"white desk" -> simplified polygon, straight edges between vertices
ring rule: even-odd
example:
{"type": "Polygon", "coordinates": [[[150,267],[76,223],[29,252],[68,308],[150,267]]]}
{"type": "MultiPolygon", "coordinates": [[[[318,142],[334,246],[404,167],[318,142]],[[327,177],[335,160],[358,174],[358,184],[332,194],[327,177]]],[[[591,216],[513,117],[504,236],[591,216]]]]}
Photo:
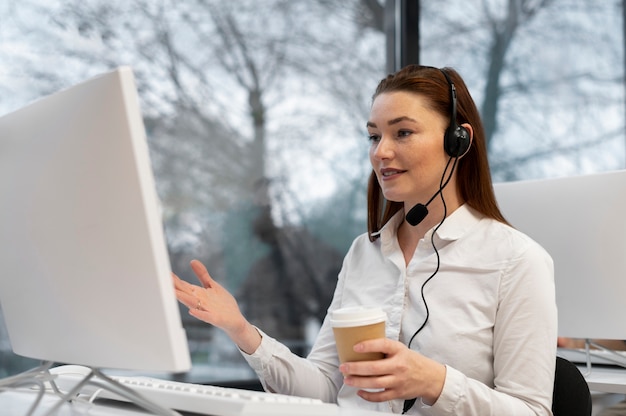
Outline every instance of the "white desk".
{"type": "MultiPolygon", "coordinates": [[[[64,404],[55,415],[56,416],[127,416],[145,416],[151,414],[134,405],[122,402],[110,401],[98,401],[93,404],[77,402],[69,403],[64,404]]],[[[11,391],[0,392],[0,411],[3,416],[21,416],[26,415],[36,396],[35,392],[27,391],[11,391]]],[[[42,416],[57,403],[58,397],[48,392],[43,398],[41,403],[33,416],[42,416]]],[[[351,409],[339,408],[339,412],[335,416],[382,416],[387,413],[376,412],[358,409],[351,409]]],[[[318,416],[326,416],[323,413],[318,416]]],[[[182,416],[186,414],[181,412],[182,416]]]]}
{"type": "MultiPolygon", "coordinates": [[[[68,403],[61,407],[55,416],[77,416],[81,415],[100,416],[145,416],[147,413],[136,407],[121,402],[104,405],[94,405],[78,402],[70,404],[68,403]]],[[[32,392],[18,391],[8,391],[0,393],[0,407],[3,415],[12,416],[22,416],[26,415],[36,397],[36,393],[32,392]]],[[[35,412],[33,416],[39,416],[43,415],[57,403],[58,397],[51,394],[46,394],[35,412]]]]}
{"type": "Polygon", "coordinates": [[[592,366],[591,371],[588,373],[587,367],[583,365],[578,365],[579,369],[586,379],[591,391],[626,394],[626,368],[612,367],[602,367],[592,366]]]}
{"type": "Polygon", "coordinates": [[[591,350],[591,356],[588,357],[587,352],[583,349],[570,349],[558,348],[557,355],[566,359],[576,364],[578,368],[585,378],[591,391],[610,393],[615,393],[626,394],[626,368],[615,364],[626,365],[626,352],[622,351],[617,351],[613,352],[598,350],[591,350]],[[586,364],[588,358],[592,364],[589,370],[586,364]]]}

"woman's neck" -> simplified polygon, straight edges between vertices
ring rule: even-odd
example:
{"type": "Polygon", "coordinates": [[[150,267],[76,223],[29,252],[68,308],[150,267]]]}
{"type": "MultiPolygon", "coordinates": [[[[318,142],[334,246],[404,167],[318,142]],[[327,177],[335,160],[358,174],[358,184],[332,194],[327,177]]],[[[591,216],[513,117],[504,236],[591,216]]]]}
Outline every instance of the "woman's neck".
{"type": "MultiPolygon", "coordinates": [[[[411,225],[405,218],[399,226],[397,233],[398,242],[403,253],[406,265],[410,262],[418,243],[425,235],[428,231],[439,224],[448,216],[462,205],[463,201],[457,193],[452,190],[454,192],[444,192],[445,207],[440,197],[435,198],[427,207],[428,211],[427,215],[417,225],[411,225]]],[[[404,211],[406,214],[412,207],[405,204],[404,211]]]]}

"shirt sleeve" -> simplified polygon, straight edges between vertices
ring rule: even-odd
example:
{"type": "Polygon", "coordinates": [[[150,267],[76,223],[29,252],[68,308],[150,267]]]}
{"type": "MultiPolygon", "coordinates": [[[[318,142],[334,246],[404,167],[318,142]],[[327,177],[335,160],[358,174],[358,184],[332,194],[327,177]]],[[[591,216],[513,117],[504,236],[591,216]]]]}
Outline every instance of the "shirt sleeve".
{"type": "Polygon", "coordinates": [[[259,330],[262,337],[261,344],[253,354],[248,354],[241,352],[245,359],[258,376],[265,390],[270,392],[319,399],[325,402],[336,403],[339,386],[330,374],[332,373],[325,372],[313,362],[305,358],[298,356],[290,351],[286,346],[259,330]]]}
{"type": "MultiPolygon", "coordinates": [[[[251,367],[256,373],[266,391],[297,396],[314,398],[331,403],[337,403],[339,389],[343,386],[343,376],[338,369],[339,363],[333,333],[327,319],[325,319],[319,332],[310,354],[307,358],[300,357],[292,353],[287,347],[258,329],[262,337],[261,344],[253,354],[249,355],[242,351],[243,356],[251,367]]],[[[346,259],[351,258],[352,248],[344,259],[344,264],[338,276],[338,281],[330,307],[329,311],[341,303],[343,289],[346,259]]]]}
{"type": "Polygon", "coordinates": [[[429,410],[429,414],[439,416],[450,415],[489,414],[515,416],[520,415],[552,415],[551,410],[556,356],[557,314],[555,300],[554,274],[552,259],[542,248],[535,244],[529,244],[526,249],[504,269],[499,296],[497,318],[494,327],[493,343],[494,387],[489,386],[468,377],[456,369],[448,367],[443,390],[438,400],[429,410]]]}

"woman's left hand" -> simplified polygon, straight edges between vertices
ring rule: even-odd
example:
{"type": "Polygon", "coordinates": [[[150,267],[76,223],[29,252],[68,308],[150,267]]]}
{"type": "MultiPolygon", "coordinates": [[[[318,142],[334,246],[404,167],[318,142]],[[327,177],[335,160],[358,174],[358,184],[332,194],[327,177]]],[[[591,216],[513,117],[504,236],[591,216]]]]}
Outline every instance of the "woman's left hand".
{"type": "Polygon", "coordinates": [[[446,375],[446,367],[442,364],[437,362],[409,349],[403,344],[397,341],[383,338],[360,342],[353,347],[356,352],[381,352],[385,354],[385,359],[373,361],[349,362],[341,364],[339,368],[344,375],[344,384],[354,387],[367,390],[359,390],[358,395],[367,401],[379,402],[397,399],[408,399],[421,397],[423,402],[431,405],[435,403],[442,391],[446,375]]]}

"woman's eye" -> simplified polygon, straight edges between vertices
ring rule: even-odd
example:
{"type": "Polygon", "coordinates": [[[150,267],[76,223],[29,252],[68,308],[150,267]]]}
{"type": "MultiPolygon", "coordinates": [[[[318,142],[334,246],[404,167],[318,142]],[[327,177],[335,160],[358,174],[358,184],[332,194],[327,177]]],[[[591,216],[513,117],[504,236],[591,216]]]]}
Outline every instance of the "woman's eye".
{"type": "Polygon", "coordinates": [[[378,142],[380,140],[380,136],[375,134],[369,134],[368,136],[368,140],[371,142],[378,142]]]}
{"type": "Polygon", "coordinates": [[[397,135],[400,138],[407,137],[411,135],[412,133],[412,131],[406,130],[400,130],[397,135]]]}

